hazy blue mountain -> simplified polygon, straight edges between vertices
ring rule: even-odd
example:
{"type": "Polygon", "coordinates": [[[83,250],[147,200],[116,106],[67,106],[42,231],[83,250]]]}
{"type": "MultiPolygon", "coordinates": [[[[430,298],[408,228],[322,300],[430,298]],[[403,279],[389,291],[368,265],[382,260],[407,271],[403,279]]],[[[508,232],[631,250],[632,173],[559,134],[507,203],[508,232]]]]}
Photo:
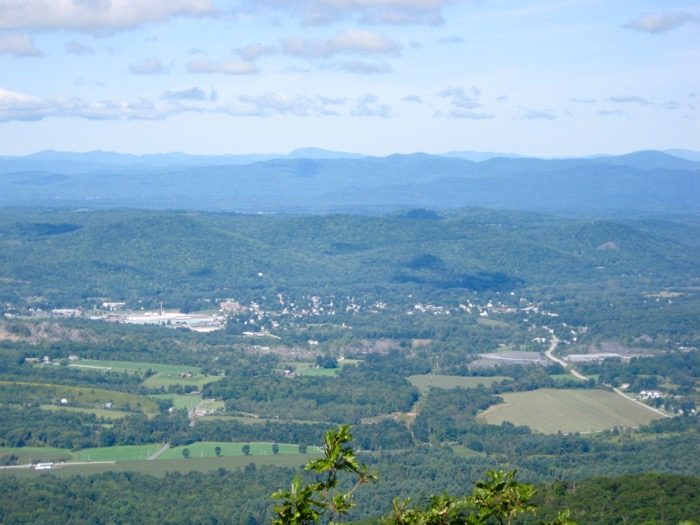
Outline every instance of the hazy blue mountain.
{"type": "Polygon", "coordinates": [[[198,209],[252,212],[378,212],[409,207],[456,208],[471,206],[538,211],[634,213],[700,213],[700,164],[653,150],[615,157],[575,159],[494,158],[480,162],[423,154],[352,158],[277,158],[247,164],[203,162],[199,165],[191,155],[178,162],[178,155],[135,157],[99,152],[91,154],[63,154],[43,153],[18,169],[15,160],[0,159],[0,206],[27,205],[198,209]]]}
{"type": "Polygon", "coordinates": [[[494,158],[523,158],[524,156],[515,154],[505,153],[487,152],[465,151],[450,151],[441,155],[447,157],[459,158],[475,162],[480,162],[494,158]]]}
{"type": "Polygon", "coordinates": [[[700,152],[691,150],[683,149],[672,149],[668,150],[663,151],[670,155],[671,155],[688,160],[696,162],[700,162],[700,152]]]}
{"type": "Polygon", "coordinates": [[[333,151],[316,148],[299,148],[286,155],[285,158],[294,159],[304,158],[315,159],[356,159],[364,157],[363,155],[355,153],[333,151]]]}

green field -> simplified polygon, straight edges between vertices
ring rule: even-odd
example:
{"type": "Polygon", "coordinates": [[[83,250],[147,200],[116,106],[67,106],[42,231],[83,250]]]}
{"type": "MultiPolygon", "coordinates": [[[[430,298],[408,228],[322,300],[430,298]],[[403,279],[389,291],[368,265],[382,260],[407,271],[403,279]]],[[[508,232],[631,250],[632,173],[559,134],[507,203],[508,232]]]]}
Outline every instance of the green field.
{"type": "Polygon", "coordinates": [[[506,328],[511,327],[509,323],[503,321],[492,319],[484,317],[477,318],[477,323],[484,326],[496,328],[506,328]]]}
{"type": "Polygon", "coordinates": [[[172,365],[159,363],[120,361],[80,359],[82,360],[72,362],[69,367],[93,369],[134,372],[135,373],[144,373],[149,369],[157,373],[172,374],[177,374],[191,372],[194,374],[200,374],[200,368],[182,365],[172,365]]]}
{"type": "MultiPolygon", "coordinates": [[[[190,459],[197,458],[209,458],[216,457],[215,452],[215,447],[219,446],[222,450],[221,455],[225,457],[243,456],[242,447],[247,443],[215,442],[197,442],[189,445],[176,447],[170,449],[164,452],[158,459],[163,460],[179,459],[183,458],[182,450],[186,448],[190,450],[190,459]]],[[[250,456],[265,456],[274,455],[272,451],[272,443],[252,442],[247,444],[250,446],[250,456]]],[[[299,445],[290,444],[278,444],[279,450],[279,455],[299,455],[299,445]]],[[[319,452],[318,447],[308,447],[308,452],[319,452]]]]}
{"type": "Polygon", "coordinates": [[[545,433],[595,432],[615,427],[637,427],[663,417],[655,412],[614,393],[601,390],[555,389],[541,389],[536,391],[501,394],[505,403],[493,406],[479,416],[483,420],[491,424],[499,424],[505,421],[518,425],[526,425],[535,430],[545,433]]]}
{"type": "Polygon", "coordinates": [[[200,389],[207,383],[217,381],[221,377],[204,375],[198,367],[183,365],[174,365],[159,363],[82,359],[70,364],[69,367],[88,370],[123,371],[140,374],[144,374],[149,370],[156,373],[145,379],[144,386],[151,388],[166,387],[172,385],[193,386],[200,389]],[[191,373],[193,377],[181,377],[181,374],[191,373]]]}
{"type": "Polygon", "coordinates": [[[158,413],[159,407],[155,401],[146,397],[129,393],[88,387],[79,387],[38,383],[0,381],[0,397],[5,389],[13,391],[14,395],[21,394],[26,400],[45,404],[57,405],[61,399],[65,398],[69,402],[64,406],[70,406],[94,409],[104,408],[104,403],[111,402],[115,410],[142,412],[149,414],[158,413]]]}
{"type": "Polygon", "coordinates": [[[423,374],[421,375],[414,375],[407,377],[408,381],[421,391],[422,394],[427,393],[430,387],[445,389],[458,388],[456,387],[467,388],[474,388],[480,385],[489,386],[494,383],[509,379],[508,377],[502,376],[474,377],[443,375],[423,374]]]}
{"type": "Polygon", "coordinates": [[[13,454],[19,458],[18,463],[22,464],[42,462],[49,462],[68,461],[74,456],[70,450],[50,447],[21,447],[17,448],[11,447],[0,447],[0,456],[13,454]]]}
{"type": "Polygon", "coordinates": [[[149,396],[155,399],[166,399],[172,401],[173,405],[176,409],[184,409],[188,410],[193,408],[201,401],[201,397],[199,395],[185,394],[158,394],[149,396]]]}
{"type": "Polygon", "coordinates": [[[165,461],[123,461],[113,464],[98,463],[75,465],[70,464],[49,470],[38,471],[31,469],[14,469],[0,470],[0,477],[7,475],[22,477],[29,477],[49,474],[61,477],[67,477],[77,475],[89,475],[107,472],[138,472],[158,477],[163,477],[169,472],[188,472],[192,471],[209,472],[221,468],[232,470],[242,469],[251,464],[258,466],[265,465],[271,465],[296,468],[303,466],[311,459],[318,458],[318,455],[310,454],[281,454],[277,455],[253,456],[228,456],[203,458],[193,457],[186,459],[182,458],[165,461]]]}
{"type": "Polygon", "coordinates": [[[81,461],[79,462],[92,461],[116,461],[145,460],[151,455],[158,451],[161,446],[160,444],[150,444],[146,445],[116,446],[109,447],[87,448],[74,453],[71,462],[81,461]]]}
{"type": "Polygon", "coordinates": [[[58,411],[62,410],[72,412],[95,414],[98,417],[109,419],[121,419],[131,414],[125,411],[116,410],[101,408],[88,408],[64,406],[48,405],[44,404],[39,407],[45,410],[58,411]]]}

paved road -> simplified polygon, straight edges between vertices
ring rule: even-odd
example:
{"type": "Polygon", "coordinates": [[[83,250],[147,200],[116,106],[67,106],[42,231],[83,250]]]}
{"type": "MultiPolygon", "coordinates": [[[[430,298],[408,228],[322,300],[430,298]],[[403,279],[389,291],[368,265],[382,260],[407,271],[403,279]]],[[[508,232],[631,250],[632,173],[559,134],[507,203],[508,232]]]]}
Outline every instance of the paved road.
{"type": "MultiPolygon", "coordinates": [[[[552,340],[548,349],[545,353],[545,356],[552,361],[562,366],[570,373],[576,377],[584,380],[588,380],[588,378],[574,369],[572,365],[553,355],[553,353],[556,349],[559,341],[556,336],[552,336],[552,340]]],[[[612,387],[613,391],[626,399],[654,412],[664,417],[672,417],[666,413],[647,404],[625,393],[618,388],[612,387]]]]}
{"type": "Polygon", "coordinates": [[[545,353],[545,356],[550,360],[560,365],[566,369],[570,374],[587,382],[588,378],[573,368],[570,364],[559,358],[553,355],[553,353],[556,349],[558,345],[559,341],[556,336],[552,336],[552,340],[548,349],[545,353]]]}
{"type": "Polygon", "coordinates": [[[170,444],[169,443],[165,443],[161,448],[152,455],[146,459],[150,460],[148,461],[157,459],[160,455],[170,448],[170,444]]]}

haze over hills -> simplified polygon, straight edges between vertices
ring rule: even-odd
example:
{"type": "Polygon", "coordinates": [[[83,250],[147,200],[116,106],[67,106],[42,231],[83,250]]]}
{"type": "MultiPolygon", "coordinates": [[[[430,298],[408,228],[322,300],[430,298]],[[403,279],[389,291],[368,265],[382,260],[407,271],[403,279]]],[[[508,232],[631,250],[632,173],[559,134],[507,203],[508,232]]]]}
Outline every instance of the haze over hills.
{"type": "Polygon", "coordinates": [[[63,206],[169,208],[249,212],[287,212],[314,213],[343,212],[380,213],[395,209],[421,207],[448,209],[469,206],[555,212],[593,213],[700,213],[700,163],[657,151],[642,151],[619,156],[569,159],[551,159],[496,157],[478,162],[454,156],[440,156],[421,153],[383,157],[365,157],[355,154],[305,148],[281,157],[258,155],[234,156],[192,156],[178,153],[138,156],[104,152],[77,153],[43,152],[25,157],[0,157],[0,206],[63,206]]]}

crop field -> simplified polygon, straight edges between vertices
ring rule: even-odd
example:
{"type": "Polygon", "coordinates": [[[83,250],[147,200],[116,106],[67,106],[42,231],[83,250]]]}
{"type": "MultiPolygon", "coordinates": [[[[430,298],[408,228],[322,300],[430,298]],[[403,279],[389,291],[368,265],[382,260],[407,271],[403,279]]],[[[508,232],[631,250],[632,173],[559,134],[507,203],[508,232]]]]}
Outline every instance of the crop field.
{"type": "Polygon", "coordinates": [[[161,445],[157,444],[149,444],[147,445],[138,445],[86,448],[74,453],[71,461],[75,462],[96,461],[116,461],[145,460],[151,455],[158,451],[161,445]]]}
{"type": "Polygon", "coordinates": [[[53,462],[70,460],[74,455],[70,450],[50,447],[21,447],[17,448],[11,447],[0,447],[0,456],[13,454],[19,458],[18,463],[22,464],[42,462],[53,462]]]}
{"type": "Polygon", "coordinates": [[[109,371],[124,371],[136,373],[145,373],[148,369],[157,373],[176,374],[191,372],[198,375],[201,371],[196,367],[180,365],[173,365],[158,363],[124,361],[98,360],[82,359],[69,364],[70,367],[102,370],[109,371]]]}
{"type": "MultiPolygon", "coordinates": [[[[190,453],[190,458],[209,458],[216,457],[215,449],[218,445],[221,449],[221,457],[245,456],[242,451],[242,447],[247,444],[250,446],[250,456],[265,456],[274,455],[272,451],[272,443],[253,442],[249,443],[213,442],[197,442],[189,445],[176,447],[170,449],[164,452],[158,459],[160,460],[183,459],[183,449],[187,448],[190,453]]],[[[278,455],[299,455],[299,445],[292,444],[278,444],[279,450],[278,455]]],[[[319,452],[318,447],[310,447],[308,447],[308,452],[319,452]]]]}
{"type": "Polygon", "coordinates": [[[129,393],[95,388],[79,387],[38,383],[0,381],[0,398],[9,399],[20,397],[26,402],[32,401],[42,404],[56,404],[64,398],[68,401],[66,406],[74,406],[86,408],[103,408],[105,403],[112,402],[114,410],[139,411],[149,414],[157,413],[159,409],[155,401],[146,397],[129,393]]]}
{"type": "Polygon", "coordinates": [[[195,387],[200,390],[205,384],[214,382],[220,380],[222,376],[211,376],[200,374],[194,374],[190,377],[181,377],[179,373],[170,373],[160,372],[144,380],[143,385],[149,388],[154,388],[167,387],[172,385],[189,386],[195,387]]]}
{"type": "Polygon", "coordinates": [[[663,417],[653,411],[611,392],[601,390],[555,389],[541,389],[527,392],[501,394],[505,402],[491,407],[478,417],[489,423],[498,424],[507,421],[517,425],[526,425],[539,432],[548,433],[596,432],[617,426],[624,427],[637,427],[663,417]]]}
{"type": "Polygon", "coordinates": [[[47,405],[44,404],[39,407],[46,410],[56,411],[65,410],[63,411],[94,414],[98,417],[109,419],[121,419],[131,414],[125,411],[115,410],[100,408],[89,408],[65,406],[47,405]]]}
{"type": "Polygon", "coordinates": [[[464,388],[474,388],[480,385],[489,386],[494,383],[510,379],[505,376],[469,377],[461,376],[423,374],[421,375],[414,375],[407,377],[408,381],[421,391],[422,394],[427,393],[430,387],[445,389],[450,389],[459,387],[464,388]]]}
{"type": "Polygon", "coordinates": [[[49,470],[37,471],[33,469],[5,470],[0,470],[0,477],[7,475],[22,477],[31,477],[49,474],[61,477],[68,477],[76,475],[89,475],[107,472],[138,472],[158,477],[163,477],[169,472],[188,472],[193,471],[208,472],[223,468],[230,470],[237,470],[242,469],[251,464],[258,466],[269,465],[296,468],[303,466],[311,459],[318,458],[318,454],[281,454],[277,455],[251,456],[196,457],[173,459],[166,461],[145,461],[141,460],[123,461],[112,464],[99,463],[75,465],[67,465],[49,470]]]}
{"type": "Polygon", "coordinates": [[[158,394],[149,396],[155,399],[168,399],[172,401],[173,405],[176,409],[184,409],[188,410],[193,408],[201,401],[201,397],[199,395],[185,394],[158,394]]]}
{"type": "Polygon", "coordinates": [[[174,365],[159,363],[83,359],[68,365],[71,367],[81,369],[126,372],[138,374],[144,374],[149,370],[156,373],[144,380],[144,386],[151,388],[167,387],[171,385],[192,386],[200,389],[206,384],[220,379],[220,377],[203,375],[198,367],[182,365],[174,365]],[[191,377],[184,377],[185,374],[192,374],[191,377]]]}

